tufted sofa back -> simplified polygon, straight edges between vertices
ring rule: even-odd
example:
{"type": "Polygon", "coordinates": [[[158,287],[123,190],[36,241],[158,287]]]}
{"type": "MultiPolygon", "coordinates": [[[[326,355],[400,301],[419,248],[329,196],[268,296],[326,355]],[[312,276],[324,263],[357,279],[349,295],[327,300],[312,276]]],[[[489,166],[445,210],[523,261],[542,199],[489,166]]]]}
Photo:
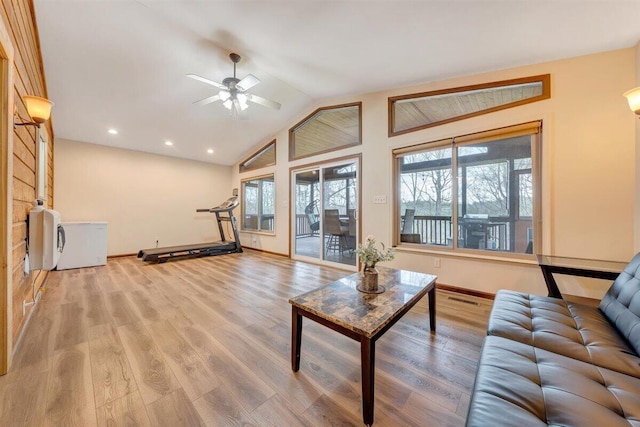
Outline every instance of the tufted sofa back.
{"type": "Polygon", "coordinates": [[[640,254],[638,252],[614,282],[603,298],[599,306],[601,310],[605,315],[616,327],[638,354],[640,354],[640,254]]]}

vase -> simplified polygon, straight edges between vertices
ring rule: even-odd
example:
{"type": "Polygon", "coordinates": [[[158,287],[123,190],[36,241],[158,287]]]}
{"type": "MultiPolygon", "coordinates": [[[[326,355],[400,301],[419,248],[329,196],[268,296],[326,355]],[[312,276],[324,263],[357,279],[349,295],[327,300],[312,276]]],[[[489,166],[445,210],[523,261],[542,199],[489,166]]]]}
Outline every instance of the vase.
{"type": "Polygon", "coordinates": [[[365,266],[362,273],[362,290],[365,292],[376,293],[378,290],[378,270],[373,266],[365,266]]]}

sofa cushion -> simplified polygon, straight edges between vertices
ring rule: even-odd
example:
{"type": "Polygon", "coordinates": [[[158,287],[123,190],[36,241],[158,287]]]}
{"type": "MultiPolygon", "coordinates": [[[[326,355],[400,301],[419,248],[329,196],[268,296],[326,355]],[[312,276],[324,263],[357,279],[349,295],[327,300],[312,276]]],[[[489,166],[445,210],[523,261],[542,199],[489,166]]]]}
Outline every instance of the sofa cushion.
{"type": "Polygon", "coordinates": [[[636,353],[640,353],[640,253],[635,256],[618,277],[603,298],[600,304],[600,308],[611,322],[615,324],[617,328],[635,350],[636,353]]]}
{"type": "Polygon", "coordinates": [[[499,337],[490,336],[485,339],[477,373],[466,424],[468,427],[479,426],[573,426],[640,426],[640,379],[576,360],[525,344],[499,337]]]}
{"type": "Polygon", "coordinates": [[[497,293],[488,326],[488,335],[500,336],[576,359],[640,378],[640,358],[619,333],[616,328],[598,308],[555,298],[531,295],[512,291],[501,290],[497,293]]]}

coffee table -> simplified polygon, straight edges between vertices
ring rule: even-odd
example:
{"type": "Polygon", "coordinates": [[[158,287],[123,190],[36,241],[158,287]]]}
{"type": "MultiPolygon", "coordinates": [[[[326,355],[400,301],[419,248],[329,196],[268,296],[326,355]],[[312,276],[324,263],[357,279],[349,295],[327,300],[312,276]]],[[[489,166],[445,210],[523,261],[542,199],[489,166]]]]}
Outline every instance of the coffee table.
{"type": "Polygon", "coordinates": [[[436,329],[435,304],[436,300],[435,285],[437,277],[433,275],[382,267],[378,267],[379,275],[379,285],[384,286],[386,291],[380,294],[365,294],[356,289],[361,282],[361,273],[356,273],[309,292],[290,299],[292,306],[292,335],[291,358],[293,372],[299,371],[302,328],[302,316],[306,317],[361,343],[361,363],[363,422],[368,426],[373,425],[374,398],[375,342],[425,295],[429,293],[429,308],[430,328],[433,333],[436,329]]]}

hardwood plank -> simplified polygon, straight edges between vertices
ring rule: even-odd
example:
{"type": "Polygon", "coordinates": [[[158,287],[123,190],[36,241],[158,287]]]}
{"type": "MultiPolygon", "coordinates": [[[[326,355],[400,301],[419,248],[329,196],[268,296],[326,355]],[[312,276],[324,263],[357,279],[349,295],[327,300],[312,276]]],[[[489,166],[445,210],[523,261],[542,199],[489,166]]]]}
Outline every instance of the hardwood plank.
{"type": "Polygon", "coordinates": [[[97,424],[96,417],[96,410],[93,398],[93,392],[88,344],[84,343],[71,347],[67,347],[55,354],[48,387],[45,417],[45,425],[57,426],[61,425],[70,426],[93,426],[97,424]]]}
{"type": "Polygon", "coordinates": [[[89,292],[84,295],[83,305],[85,322],[86,321],[89,327],[100,325],[104,325],[110,322],[111,318],[107,310],[104,295],[99,292],[89,292]]]}
{"type": "Polygon", "coordinates": [[[197,411],[182,389],[178,389],[173,392],[154,402],[147,406],[148,412],[152,425],[162,427],[164,426],[169,427],[190,427],[205,426],[197,411]]]}
{"type": "MultiPolygon", "coordinates": [[[[89,394],[79,400],[95,415],[86,424],[115,425],[189,425],[186,423],[221,425],[295,426],[362,425],[359,344],[307,319],[304,323],[300,372],[293,373],[290,366],[291,312],[288,298],[344,276],[346,272],[251,251],[238,254],[153,265],[130,257],[112,259],[103,267],[50,272],[47,277],[43,296],[16,353],[12,370],[0,379],[0,406],[3,418],[20,421],[29,416],[40,425],[67,422],[64,414],[77,408],[59,395],[50,396],[51,384],[59,384],[62,371],[68,382],[89,394]],[[61,363],[62,354],[72,360],[78,348],[85,359],[69,374],[61,363]],[[9,389],[12,397],[30,392],[36,403],[4,404],[9,389]],[[27,371],[29,376],[21,386],[14,381],[27,371]],[[58,398],[62,404],[60,412],[50,403],[58,398]],[[67,332],[64,325],[75,328],[67,332]]],[[[438,333],[430,333],[427,304],[418,304],[378,341],[376,352],[375,426],[463,425],[491,302],[477,298],[478,305],[459,301],[469,296],[438,290],[438,333]]],[[[19,290],[29,292],[28,285],[19,290]]],[[[72,426],[80,416],[71,419],[72,426]]]]}
{"type": "Polygon", "coordinates": [[[329,397],[322,395],[312,406],[303,413],[306,418],[310,420],[311,425],[324,426],[362,426],[362,417],[346,411],[329,397]]]}
{"type": "Polygon", "coordinates": [[[135,426],[144,427],[150,427],[151,425],[145,406],[138,392],[133,392],[117,399],[108,402],[103,406],[99,407],[97,411],[98,427],[111,427],[122,426],[131,427],[135,426]]]}
{"type": "Polygon", "coordinates": [[[234,427],[238,426],[247,427],[251,427],[258,426],[252,418],[224,385],[220,385],[217,389],[212,390],[194,402],[194,405],[206,425],[221,427],[234,427]]]}
{"type": "Polygon", "coordinates": [[[470,402],[470,394],[464,393],[463,392],[459,403],[457,408],[456,409],[456,414],[461,417],[466,418],[470,402]]]}
{"type": "Polygon", "coordinates": [[[218,328],[208,332],[238,358],[239,361],[250,369],[272,389],[282,396],[297,411],[304,411],[321,395],[321,391],[304,376],[294,374],[288,364],[284,364],[280,361],[274,362],[268,353],[255,351],[255,342],[244,338],[235,331],[231,331],[226,328],[218,328]]]}
{"type": "Polygon", "coordinates": [[[0,414],[2,414],[2,425],[9,426],[40,426],[44,424],[44,411],[46,400],[46,386],[41,386],[47,383],[49,372],[32,369],[32,367],[28,367],[19,371],[14,371],[6,375],[0,379],[0,414]]]}
{"type": "Polygon", "coordinates": [[[151,335],[155,340],[163,354],[166,361],[186,394],[192,401],[217,387],[220,383],[216,376],[211,372],[200,357],[167,320],[153,323],[148,326],[151,335]]]}
{"type": "Polygon", "coordinates": [[[137,385],[134,379],[133,374],[117,331],[113,325],[108,323],[91,328],[89,345],[95,402],[96,406],[107,406],[106,410],[116,410],[110,403],[117,399],[137,391],[137,385]]]}
{"type": "Polygon", "coordinates": [[[154,322],[160,321],[162,318],[159,311],[156,309],[148,293],[141,290],[136,290],[127,294],[127,296],[133,303],[133,305],[137,310],[143,320],[143,321],[154,322]]]}
{"type": "Polygon", "coordinates": [[[419,425],[424,425],[425,420],[429,420],[429,425],[434,427],[445,426],[459,427],[464,425],[464,418],[430,401],[429,399],[417,394],[412,394],[403,408],[403,413],[412,419],[417,423],[424,423],[419,425]]]}
{"type": "Polygon", "coordinates": [[[245,365],[239,362],[235,356],[224,346],[207,334],[204,329],[196,325],[184,325],[178,330],[200,355],[211,371],[215,372],[217,376],[235,398],[246,410],[251,411],[276,393],[264,381],[245,365]]]}
{"type": "Polygon", "coordinates": [[[261,427],[278,427],[282,426],[297,427],[305,427],[311,424],[302,415],[291,409],[287,402],[278,395],[274,395],[251,413],[252,416],[261,427]]]}
{"type": "Polygon", "coordinates": [[[135,323],[139,321],[139,319],[123,292],[113,292],[107,295],[107,307],[111,315],[114,322],[118,326],[135,323]]]}
{"type": "Polygon", "coordinates": [[[58,329],[60,312],[57,310],[47,310],[45,304],[41,301],[42,307],[34,313],[32,320],[19,346],[19,351],[15,354],[12,367],[12,371],[27,368],[37,371],[48,371],[52,362],[51,358],[55,342],[52,331],[58,329]]]}
{"type": "Polygon", "coordinates": [[[79,303],[74,302],[60,305],[61,317],[60,327],[57,332],[55,340],[55,351],[87,341],[88,338],[86,324],[84,321],[84,311],[79,303]]]}
{"type": "Polygon", "coordinates": [[[120,326],[118,332],[122,342],[144,402],[148,404],[170,393],[179,388],[179,383],[166,363],[155,343],[146,330],[141,322],[120,326]]]}

